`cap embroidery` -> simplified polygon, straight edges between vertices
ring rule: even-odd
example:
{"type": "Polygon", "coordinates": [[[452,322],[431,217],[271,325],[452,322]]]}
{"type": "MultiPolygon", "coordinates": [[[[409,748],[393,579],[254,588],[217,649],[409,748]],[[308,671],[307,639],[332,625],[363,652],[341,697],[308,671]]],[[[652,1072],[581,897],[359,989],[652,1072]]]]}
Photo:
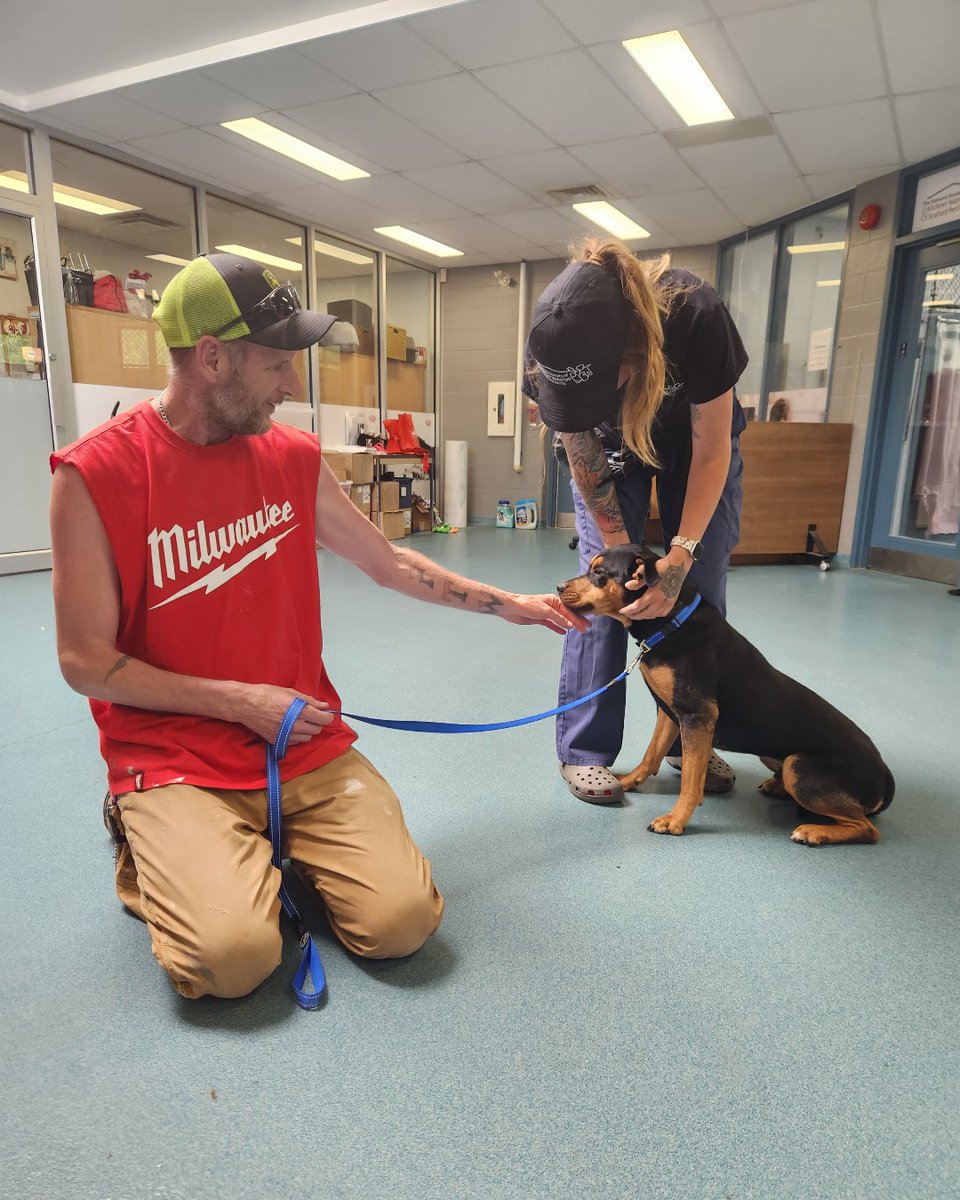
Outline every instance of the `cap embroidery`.
{"type": "Polygon", "coordinates": [[[555,371],[539,363],[539,369],[550,383],[561,386],[570,383],[586,383],[593,375],[591,364],[583,363],[573,366],[566,367],[560,371],[555,371]]]}

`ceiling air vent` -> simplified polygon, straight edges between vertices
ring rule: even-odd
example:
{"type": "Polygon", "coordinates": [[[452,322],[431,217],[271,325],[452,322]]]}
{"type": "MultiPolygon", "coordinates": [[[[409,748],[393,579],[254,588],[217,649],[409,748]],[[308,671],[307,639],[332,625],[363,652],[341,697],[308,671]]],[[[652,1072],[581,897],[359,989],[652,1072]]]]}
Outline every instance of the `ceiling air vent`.
{"type": "Polygon", "coordinates": [[[127,225],[148,226],[165,229],[178,228],[179,223],[144,211],[140,211],[118,214],[110,219],[115,223],[127,225]]]}
{"type": "Polygon", "coordinates": [[[553,190],[546,193],[558,203],[566,204],[576,201],[606,199],[607,193],[596,184],[585,184],[580,186],[553,190]]]}

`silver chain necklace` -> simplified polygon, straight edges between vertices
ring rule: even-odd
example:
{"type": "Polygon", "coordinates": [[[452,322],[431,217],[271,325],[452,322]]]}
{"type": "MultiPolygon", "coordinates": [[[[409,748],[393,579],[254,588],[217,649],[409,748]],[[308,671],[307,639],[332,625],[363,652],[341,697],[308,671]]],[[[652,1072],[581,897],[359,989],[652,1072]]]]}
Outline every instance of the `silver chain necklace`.
{"type": "Polygon", "coordinates": [[[165,390],[158,398],[158,406],[159,414],[164,423],[169,427],[172,428],[171,423],[169,419],[164,404],[163,397],[165,394],[165,390]]]}

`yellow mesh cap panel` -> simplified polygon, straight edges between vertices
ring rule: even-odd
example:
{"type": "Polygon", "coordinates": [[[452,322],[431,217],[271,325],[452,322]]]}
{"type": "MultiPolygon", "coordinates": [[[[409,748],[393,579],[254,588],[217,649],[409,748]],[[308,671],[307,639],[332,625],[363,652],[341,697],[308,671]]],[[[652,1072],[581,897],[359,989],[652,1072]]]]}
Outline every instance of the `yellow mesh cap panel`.
{"type": "MultiPolygon", "coordinates": [[[[201,257],[194,260],[180,271],[167,286],[153,315],[169,348],[194,346],[201,337],[218,329],[240,316],[240,310],[223,277],[207,259],[201,257]]],[[[222,335],[222,340],[232,340],[249,335],[250,331],[246,323],[240,322],[222,335]]]]}

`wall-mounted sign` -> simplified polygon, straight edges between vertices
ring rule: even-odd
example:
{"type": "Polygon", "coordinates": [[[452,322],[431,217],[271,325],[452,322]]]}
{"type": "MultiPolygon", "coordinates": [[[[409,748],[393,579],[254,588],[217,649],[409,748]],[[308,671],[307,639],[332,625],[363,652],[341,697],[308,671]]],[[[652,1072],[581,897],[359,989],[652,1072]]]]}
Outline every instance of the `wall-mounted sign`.
{"type": "Polygon", "coordinates": [[[960,220],[960,162],[938,172],[922,177],[918,183],[913,225],[914,232],[960,220]]]}

